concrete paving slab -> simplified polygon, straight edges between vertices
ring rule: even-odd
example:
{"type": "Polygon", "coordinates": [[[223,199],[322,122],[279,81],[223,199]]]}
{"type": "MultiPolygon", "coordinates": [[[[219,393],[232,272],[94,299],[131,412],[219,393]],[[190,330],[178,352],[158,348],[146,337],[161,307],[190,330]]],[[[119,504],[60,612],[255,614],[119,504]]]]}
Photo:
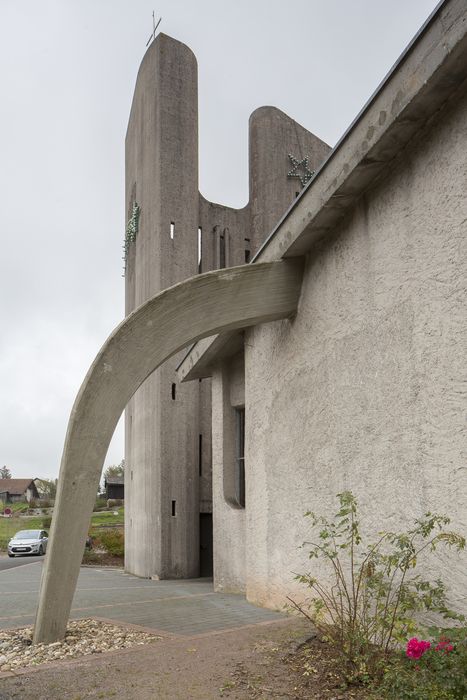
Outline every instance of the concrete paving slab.
{"type": "MultiPolygon", "coordinates": [[[[283,618],[283,614],[256,607],[248,603],[242,595],[214,593],[212,581],[208,579],[157,581],[139,578],[126,574],[123,570],[81,567],[80,573],[71,611],[71,618],[101,617],[120,622],[134,624],[175,635],[190,636],[237,628],[283,618]]],[[[0,628],[19,627],[33,623],[37,605],[42,561],[35,561],[28,565],[0,572],[0,628]]]]}

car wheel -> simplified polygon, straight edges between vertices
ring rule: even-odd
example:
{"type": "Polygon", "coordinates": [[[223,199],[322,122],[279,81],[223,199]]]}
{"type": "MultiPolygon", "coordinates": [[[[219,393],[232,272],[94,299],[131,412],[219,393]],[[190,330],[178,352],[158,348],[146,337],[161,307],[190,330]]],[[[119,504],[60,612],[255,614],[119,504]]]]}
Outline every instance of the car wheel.
{"type": "Polygon", "coordinates": [[[39,548],[38,555],[41,556],[44,554],[44,550],[42,544],[39,548]]]}
{"type": "Polygon", "coordinates": [[[14,558],[15,555],[11,553],[8,552],[8,556],[11,558],[14,558]]]}

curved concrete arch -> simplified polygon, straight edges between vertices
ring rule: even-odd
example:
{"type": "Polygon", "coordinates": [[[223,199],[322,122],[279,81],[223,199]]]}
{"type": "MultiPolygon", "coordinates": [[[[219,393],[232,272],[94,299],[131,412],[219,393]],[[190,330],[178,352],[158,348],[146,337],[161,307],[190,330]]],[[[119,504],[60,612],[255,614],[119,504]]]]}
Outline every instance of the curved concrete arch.
{"type": "Polygon", "coordinates": [[[90,368],[79,391],[70,415],[61,463],[58,488],[49,544],[42,575],[40,594],[34,632],[34,643],[51,643],[64,637],[102,467],[114,429],[128,401],[148,376],[168,358],[192,342],[225,330],[245,327],[290,316],[296,311],[300,293],[302,274],[302,261],[298,259],[249,265],[210,272],[191,278],[156,295],[133,312],[119,325],[104,344],[90,368]]]}

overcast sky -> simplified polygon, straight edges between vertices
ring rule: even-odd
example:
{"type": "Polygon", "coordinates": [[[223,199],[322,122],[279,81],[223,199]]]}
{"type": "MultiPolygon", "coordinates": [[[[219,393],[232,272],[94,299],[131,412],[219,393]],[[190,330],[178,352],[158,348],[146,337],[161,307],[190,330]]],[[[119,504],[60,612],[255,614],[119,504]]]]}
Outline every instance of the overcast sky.
{"type": "MultiPolygon", "coordinates": [[[[275,105],[333,146],[438,2],[434,0],[239,0],[232,2],[217,0],[123,0],[0,0],[0,190],[1,194],[0,317],[0,466],[6,463],[15,477],[57,477],[69,412],[82,379],[99,348],[123,314],[122,243],[124,232],[124,138],[136,75],[152,26],[152,10],[163,17],[160,30],[188,44],[197,55],[199,68],[200,180],[202,193],[211,200],[242,207],[247,201],[247,128],[249,114],[260,105],[275,105]]],[[[105,464],[119,462],[123,456],[122,426],[118,427],[105,464]]]]}

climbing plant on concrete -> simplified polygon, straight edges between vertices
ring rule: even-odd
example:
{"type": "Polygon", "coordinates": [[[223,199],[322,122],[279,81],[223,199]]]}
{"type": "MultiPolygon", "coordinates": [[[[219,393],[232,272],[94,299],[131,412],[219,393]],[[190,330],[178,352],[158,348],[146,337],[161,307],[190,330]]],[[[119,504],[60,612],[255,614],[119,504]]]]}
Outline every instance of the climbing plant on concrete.
{"type": "Polygon", "coordinates": [[[139,227],[140,208],[136,201],[133,204],[131,216],[127,223],[123,248],[124,248],[124,276],[126,272],[127,261],[130,244],[135,242],[139,227]]]}

